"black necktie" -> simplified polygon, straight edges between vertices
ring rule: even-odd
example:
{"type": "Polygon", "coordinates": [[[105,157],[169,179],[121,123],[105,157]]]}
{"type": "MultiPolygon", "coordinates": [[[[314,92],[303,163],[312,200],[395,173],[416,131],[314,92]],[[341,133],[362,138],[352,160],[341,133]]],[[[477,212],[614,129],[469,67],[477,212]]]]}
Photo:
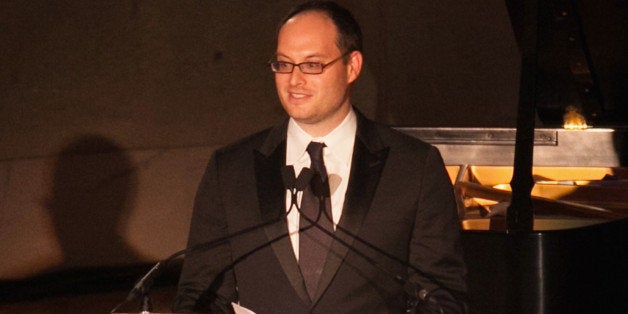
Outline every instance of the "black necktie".
{"type": "Polygon", "coordinates": [[[322,151],[325,144],[316,142],[312,142],[308,145],[307,150],[311,159],[311,169],[315,171],[315,175],[312,180],[311,184],[307,187],[303,193],[301,205],[300,231],[299,240],[299,263],[305,282],[306,287],[309,295],[312,299],[316,292],[319,280],[332,239],[329,235],[316,226],[317,225],[333,233],[333,225],[332,221],[330,196],[327,172],[324,164],[322,151]],[[314,226],[302,216],[306,216],[311,220],[315,222],[314,226]]]}

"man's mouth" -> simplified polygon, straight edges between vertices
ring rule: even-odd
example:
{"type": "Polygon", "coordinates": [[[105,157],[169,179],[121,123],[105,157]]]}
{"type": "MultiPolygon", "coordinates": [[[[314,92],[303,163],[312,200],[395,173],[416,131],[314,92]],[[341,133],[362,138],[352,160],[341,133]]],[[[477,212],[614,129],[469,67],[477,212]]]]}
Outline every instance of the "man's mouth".
{"type": "Polygon", "coordinates": [[[289,93],[290,97],[297,99],[301,99],[307,97],[307,95],[299,93],[289,93]]]}

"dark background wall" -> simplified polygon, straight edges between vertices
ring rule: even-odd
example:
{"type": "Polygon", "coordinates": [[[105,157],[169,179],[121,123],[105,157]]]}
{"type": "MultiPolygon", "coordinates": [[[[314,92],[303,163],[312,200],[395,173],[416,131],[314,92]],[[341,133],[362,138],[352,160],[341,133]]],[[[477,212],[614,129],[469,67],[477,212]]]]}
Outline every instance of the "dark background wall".
{"type": "MultiPolygon", "coordinates": [[[[63,144],[78,134],[97,133],[114,139],[125,148],[178,147],[224,143],[266,126],[280,119],[283,113],[276,99],[271,74],[264,63],[273,55],[276,23],[296,1],[2,1],[2,90],[0,155],[3,160],[55,154],[63,144]]],[[[356,103],[370,116],[389,123],[420,126],[513,126],[518,84],[518,52],[503,1],[342,1],[364,26],[366,69],[358,87],[356,103]],[[495,112],[488,120],[480,112],[495,112]]]]}
{"type": "MultiPolygon", "coordinates": [[[[22,278],[51,269],[158,260],[184,246],[193,196],[206,161],[213,149],[285,118],[275,94],[272,75],[265,64],[274,52],[276,24],[296,1],[17,1],[9,0],[0,2],[0,236],[0,249],[13,257],[0,268],[0,278],[22,278]]],[[[355,88],[354,103],[371,118],[396,126],[514,127],[519,86],[519,57],[516,35],[521,26],[508,16],[513,1],[422,1],[338,1],[352,10],[365,32],[365,69],[355,88]]],[[[625,46],[615,42],[599,41],[593,52],[603,66],[613,110],[624,107],[620,86],[625,82],[625,61],[614,51],[625,46]]],[[[586,20],[586,26],[611,38],[622,30],[619,1],[602,1],[610,10],[594,10],[596,18],[586,20]],[[599,24],[603,17],[613,25],[599,24]]],[[[590,8],[600,8],[599,1],[580,1],[590,8]]]]}

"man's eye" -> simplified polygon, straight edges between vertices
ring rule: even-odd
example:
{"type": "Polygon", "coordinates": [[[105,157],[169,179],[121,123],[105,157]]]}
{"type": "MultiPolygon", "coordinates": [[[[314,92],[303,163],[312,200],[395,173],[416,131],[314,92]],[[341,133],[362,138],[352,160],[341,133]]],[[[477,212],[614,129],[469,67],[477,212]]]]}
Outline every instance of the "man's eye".
{"type": "Polygon", "coordinates": [[[290,67],[290,63],[284,62],[277,62],[277,67],[280,68],[286,68],[290,67]]]}
{"type": "Polygon", "coordinates": [[[314,62],[308,62],[306,63],[303,64],[308,68],[313,69],[320,67],[320,63],[314,62]]]}

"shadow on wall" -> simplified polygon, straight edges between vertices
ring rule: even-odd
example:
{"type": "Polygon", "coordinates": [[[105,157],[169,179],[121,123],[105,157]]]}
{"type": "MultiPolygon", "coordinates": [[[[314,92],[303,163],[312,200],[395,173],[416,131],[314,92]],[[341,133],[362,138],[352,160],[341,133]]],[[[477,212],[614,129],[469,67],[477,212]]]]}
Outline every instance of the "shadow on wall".
{"type": "Polygon", "coordinates": [[[137,185],[137,175],[131,161],[120,147],[111,140],[99,135],[85,135],[72,142],[61,151],[55,164],[52,191],[48,206],[64,256],[62,269],[106,266],[139,263],[139,257],[126,243],[122,235],[124,226],[135,197],[137,185]]]}

